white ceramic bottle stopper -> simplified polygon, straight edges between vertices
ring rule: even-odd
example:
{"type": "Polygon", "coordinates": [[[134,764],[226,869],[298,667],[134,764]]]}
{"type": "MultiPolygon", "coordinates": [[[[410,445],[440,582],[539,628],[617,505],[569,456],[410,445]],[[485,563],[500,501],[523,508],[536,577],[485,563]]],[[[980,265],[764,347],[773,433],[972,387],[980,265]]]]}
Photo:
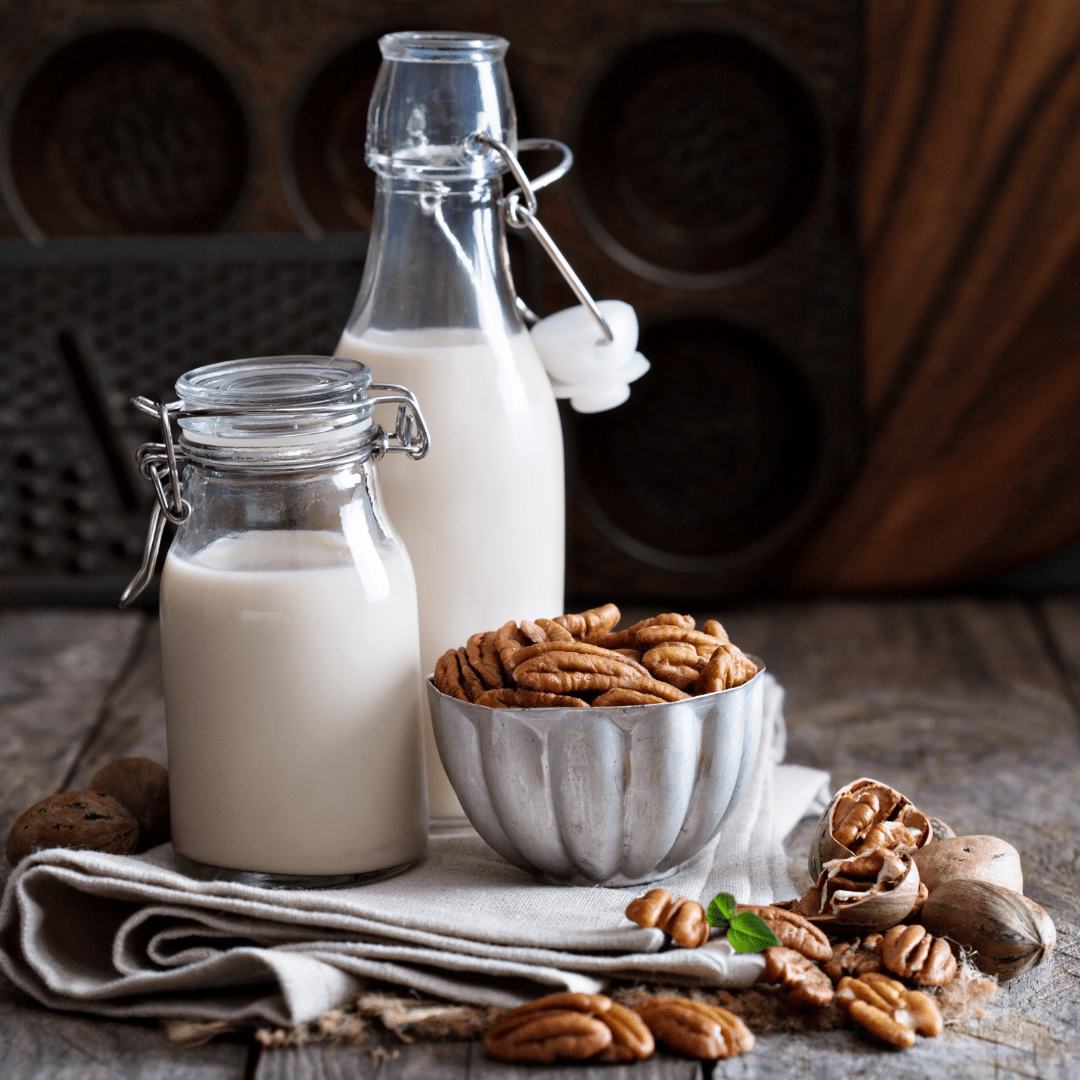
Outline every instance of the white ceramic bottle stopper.
{"type": "Polygon", "coordinates": [[[597,319],[582,305],[562,310],[537,322],[530,330],[533,342],[547,371],[557,398],[569,398],[573,409],[581,413],[594,413],[612,409],[626,401],[630,393],[629,383],[644,375],[651,365],[636,349],[638,338],[638,322],[633,306],[619,300],[604,300],[597,302],[614,336],[610,343],[598,332],[597,319]]]}

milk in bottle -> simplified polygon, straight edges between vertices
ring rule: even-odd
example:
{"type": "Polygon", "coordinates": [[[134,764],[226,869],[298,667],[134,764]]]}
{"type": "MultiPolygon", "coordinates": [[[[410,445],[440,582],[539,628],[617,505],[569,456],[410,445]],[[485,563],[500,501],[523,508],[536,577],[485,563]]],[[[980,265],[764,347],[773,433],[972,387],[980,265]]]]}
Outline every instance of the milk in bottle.
{"type": "MultiPolygon", "coordinates": [[[[426,675],[444,650],[462,645],[474,632],[496,629],[508,620],[549,616],[562,611],[565,543],[562,440],[558,413],[548,377],[516,309],[500,255],[504,228],[497,206],[505,167],[499,155],[472,144],[471,134],[480,131],[516,147],[514,110],[502,59],[508,44],[501,38],[448,34],[390,34],[379,41],[384,59],[371,102],[366,159],[378,175],[373,228],[364,275],[354,311],[335,352],[368,363],[379,382],[404,383],[417,391],[432,438],[432,450],[419,466],[392,460],[381,466],[389,517],[405,541],[415,569],[420,611],[421,662],[426,675]]],[[[433,819],[460,815],[461,809],[441,768],[429,721],[427,731],[429,799],[433,819]]]]}

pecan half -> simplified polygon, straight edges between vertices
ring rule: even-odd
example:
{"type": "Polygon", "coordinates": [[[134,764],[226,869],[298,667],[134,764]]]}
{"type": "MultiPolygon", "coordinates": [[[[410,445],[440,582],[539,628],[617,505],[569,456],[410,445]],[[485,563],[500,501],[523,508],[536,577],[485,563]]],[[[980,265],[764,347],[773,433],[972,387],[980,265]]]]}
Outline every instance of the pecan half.
{"type": "Polygon", "coordinates": [[[705,666],[706,661],[699,656],[694,646],[684,642],[677,642],[656,646],[650,649],[642,656],[642,663],[655,678],[668,682],[677,687],[684,690],[696,683],[701,669],[705,666]]]}
{"type": "Polygon", "coordinates": [[[461,683],[470,701],[475,702],[486,689],[481,680],[470,664],[464,647],[459,647],[457,651],[461,679],[461,683]]]}
{"type": "Polygon", "coordinates": [[[503,688],[484,691],[475,703],[492,708],[526,707],[532,708],[571,707],[576,708],[589,707],[588,703],[577,697],[518,688],[503,688]]]}
{"type": "Polygon", "coordinates": [[[573,1060],[587,1059],[609,1047],[613,1041],[613,1030],[600,1018],[614,1005],[609,998],[599,995],[567,992],[547,996],[510,1010],[483,1036],[483,1044],[489,1055],[502,1061],[550,1063],[558,1059],[573,1060]]]}
{"type": "Polygon", "coordinates": [[[501,664],[495,644],[495,631],[475,634],[470,637],[466,646],[466,655],[470,665],[480,678],[486,689],[495,689],[503,687],[504,681],[501,664]]]}
{"type": "Polygon", "coordinates": [[[470,700],[468,695],[462,683],[457,650],[450,649],[440,657],[435,666],[434,675],[435,686],[441,693],[466,701],[470,700]]]}
{"type": "Polygon", "coordinates": [[[761,917],[771,929],[783,946],[793,949],[809,959],[817,961],[827,961],[833,956],[833,950],[826,935],[800,914],[771,905],[738,905],[738,911],[748,911],[761,917]]]}
{"type": "Polygon", "coordinates": [[[656,888],[630,902],[625,912],[627,918],[643,927],[657,927],[669,935],[682,948],[695,948],[709,941],[710,931],[702,905],[684,897],[673,899],[668,889],[656,888]]]}
{"type": "Polygon", "coordinates": [[[943,985],[951,980],[957,973],[957,963],[948,943],[944,938],[934,938],[921,926],[900,924],[887,931],[882,941],[881,952],[884,965],[890,972],[912,980],[919,985],[943,985]]]}
{"type": "Polygon", "coordinates": [[[608,603],[598,608],[594,608],[578,614],[568,614],[556,617],[554,621],[570,632],[575,638],[586,640],[602,636],[617,624],[622,615],[614,603],[608,603]]]}
{"type": "Polygon", "coordinates": [[[508,675],[512,675],[514,668],[513,659],[516,653],[530,643],[513,620],[506,622],[495,634],[494,644],[504,671],[508,675]]]}
{"type": "Polygon", "coordinates": [[[718,645],[700,674],[696,686],[696,693],[701,694],[732,688],[748,681],[757,673],[757,665],[730,642],[718,645]]]}
{"type": "Polygon", "coordinates": [[[711,619],[704,623],[702,629],[705,634],[715,638],[722,643],[726,643],[731,640],[724,627],[717,620],[711,619]]]}
{"type": "Polygon", "coordinates": [[[624,687],[616,687],[605,692],[594,699],[592,703],[593,707],[622,706],[628,706],[663,703],[665,699],[659,696],[624,687]]]}
{"type": "Polygon", "coordinates": [[[856,979],[844,977],[837,988],[836,999],[854,1020],[877,1037],[897,1047],[906,1048],[914,1044],[916,1034],[932,1037],[939,1035],[944,1025],[940,1012],[932,999],[921,992],[905,988],[902,983],[878,973],[867,973],[856,979]]]}
{"type": "Polygon", "coordinates": [[[638,1014],[618,1003],[613,1001],[609,1009],[601,1013],[599,1017],[611,1030],[612,1038],[611,1044],[597,1054],[595,1060],[602,1062],[628,1062],[636,1060],[643,1060],[651,1056],[655,1048],[654,1037],[648,1027],[638,1014]]]}
{"type": "Polygon", "coordinates": [[[832,1002],[834,995],[833,985],[827,975],[812,961],[796,950],[782,946],[773,946],[763,951],[766,963],[765,974],[766,980],[771,983],[779,983],[786,992],[786,999],[792,1005],[798,1007],[825,1007],[832,1002]]]}
{"type": "MultiPolygon", "coordinates": [[[[597,655],[582,651],[582,643],[569,643],[559,648],[538,654],[524,660],[517,658],[514,676],[519,685],[552,693],[569,693],[593,690],[603,691],[618,686],[636,686],[643,679],[634,663],[617,654],[597,655]]],[[[524,649],[522,653],[529,653],[531,649],[524,649]]]]}
{"type": "Polygon", "coordinates": [[[739,1017],[721,1007],[683,998],[653,998],[639,1004],[633,1009],[642,1019],[655,1037],[676,1052],[702,1060],[726,1059],[749,1051],[754,1046],[754,1036],[739,1017]]]}
{"type": "Polygon", "coordinates": [[[881,951],[882,934],[874,933],[865,937],[838,943],[832,947],[832,957],[822,964],[822,969],[836,985],[845,976],[857,977],[865,973],[880,972],[882,964],[881,951]]]}

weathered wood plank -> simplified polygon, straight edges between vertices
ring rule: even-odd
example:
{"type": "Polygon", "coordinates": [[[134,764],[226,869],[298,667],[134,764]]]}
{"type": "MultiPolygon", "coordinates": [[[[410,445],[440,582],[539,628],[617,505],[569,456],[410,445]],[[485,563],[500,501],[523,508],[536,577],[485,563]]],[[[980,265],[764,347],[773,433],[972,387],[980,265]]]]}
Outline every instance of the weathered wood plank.
{"type": "Polygon", "coordinates": [[[93,736],[80,755],[68,786],[73,789],[83,788],[98,769],[120,757],[143,756],[167,766],[165,714],[160,652],[160,629],[157,617],[152,617],[138,645],[138,651],[123,678],[110,695],[102,719],[93,736]]]}
{"type": "Polygon", "coordinates": [[[505,1064],[489,1059],[478,1042],[464,1043],[450,1042],[384,1046],[374,1053],[377,1044],[354,1047],[333,1047],[314,1045],[296,1049],[263,1050],[253,1080],[363,1080],[377,1076],[379,1080],[702,1080],[703,1072],[699,1063],[661,1053],[646,1062],[619,1066],[556,1065],[548,1066],[505,1064]]]}
{"type": "Polygon", "coordinates": [[[243,1080],[249,1050],[243,1043],[218,1041],[199,1048],[184,1048],[170,1045],[157,1025],[107,1021],[69,1014],[53,1013],[29,1002],[0,979],[0,1080],[243,1080]]]}
{"type": "Polygon", "coordinates": [[[99,718],[107,695],[128,662],[144,623],[144,616],[137,613],[48,610],[0,613],[0,714],[4,737],[0,750],[0,835],[4,836],[16,816],[29,805],[61,788],[99,718]]]}
{"type": "Polygon", "coordinates": [[[1080,598],[1063,597],[1043,601],[1040,606],[1042,615],[1052,638],[1052,646],[1071,688],[1074,702],[1080,702],[1080,598]]]}
{"type": "MultiPolygon", "coordinates": [[[[1080,1073],[1080,1002],[1075,989],[1080,973],[1080,824],[1080,737],[1068,690],[1030,612],[1019,602],[945,600],[791,605],[732,614],[722,619],[737,644],[761,656],[787,689],[788,759],[830,769],[836,786],[866,774],[886,781],[912,796],[919,807],[946,818],[960,834],[987,833],[1008,839],[1020,851],[1027,894],[1044,906],[1056,921],[1060,942],[1050,963],[1001,987],[990,1020],[965,1024],[900,1055],[882,1050],[855,1032],[763,1036],[754,1054],[717,1066],[714,1077],[834,1076],[979,1078],[990,1074],[1063,1078],[1080,1073]]],[[[800,826],[788,848],[793,863],[804,857],[810,829],[800,826]]]]}

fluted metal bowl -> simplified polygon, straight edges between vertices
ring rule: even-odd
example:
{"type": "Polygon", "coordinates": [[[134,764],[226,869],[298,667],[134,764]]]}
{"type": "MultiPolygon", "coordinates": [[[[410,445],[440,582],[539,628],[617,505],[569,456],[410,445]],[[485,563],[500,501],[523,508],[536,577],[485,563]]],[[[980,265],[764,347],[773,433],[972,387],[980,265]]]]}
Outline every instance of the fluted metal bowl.
{"type": "Polygon", "coordinates": [[[761,734],[764,666],[758,661],[760,671],[742,686],[676,702],[629,707],[493,709],[441,694],[429,678],[427,688],[435,736],[443,765],[468,818],[484,840],[505,859],[547,883],[628,886],[665,878],[702,849],[714,836],[742,797],[755,763],[761,734]]]}

